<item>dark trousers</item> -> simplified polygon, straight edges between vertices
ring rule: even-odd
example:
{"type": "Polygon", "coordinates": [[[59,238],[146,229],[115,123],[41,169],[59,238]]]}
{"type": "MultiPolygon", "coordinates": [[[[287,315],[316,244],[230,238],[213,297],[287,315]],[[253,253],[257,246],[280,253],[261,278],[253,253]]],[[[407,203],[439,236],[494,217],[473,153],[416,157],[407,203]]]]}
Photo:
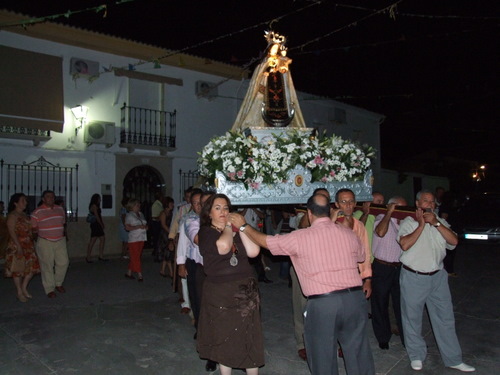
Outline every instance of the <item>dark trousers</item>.
{"type": "Polygon", "coordinates": [[[313,375],[338,375],[337,350],[337,340],[342,346],[347,374],[366,375],[375,375],[374,363],[367,332],[368,316],[367,304],[363,291],[357,291],[330,295],[324,298],[308,299],[306,307],[306,315],[304,319],[305,327],[305,341],[309,367],[313,375]]]}
{"type": "Polygon", "coordinates": [[[203,265],[200,264],[191,259],[186,259],[185,267],[188,273],[187,278],[187,283],[189,294],[189,298],[191,306],[195,321],[195,327],[197,327],[200,312],[202,293],[203,283],[205,279],[205,275],[203,265]]]}
{"type": "Polygon", "coordinates": [[[400,294],[400,286],[399,282],[401,266],[395,267],[379,263],[375,260],[372,264],[372,270],[373,274],[372,281],[371,308],[372,316],[372,324],[375,335],[379,343],[389,343],[392,334],[389,313],[389,298],[391,297],[397,325],[399,329],[401,341],[404,346],[404,340],[401,317],[400,294]]]}

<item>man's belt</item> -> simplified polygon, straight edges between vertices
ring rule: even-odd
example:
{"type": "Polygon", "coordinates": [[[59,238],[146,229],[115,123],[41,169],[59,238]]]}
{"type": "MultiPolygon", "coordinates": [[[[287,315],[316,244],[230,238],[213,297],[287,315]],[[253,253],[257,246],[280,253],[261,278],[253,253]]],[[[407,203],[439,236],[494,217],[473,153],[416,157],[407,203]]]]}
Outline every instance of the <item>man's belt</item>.
{"type": "Polygon", "coordinates": [[[377,259],[379,258],[374,258],[374,261],[381,264],[393,267],[397,267],[401,266],[402,263],[400,262],[388,262],[383,260],[377,259]]]}
{"type": "Polygon", "coordinates": [[[312,295],[307,297],[308,299],[312,299],[328,297],[337,294],[350,293],[356,291],[362,290],[362,287],[360,286],[356,286],[358,287],[353,287],[340,290],[337,290],[322,294],[312,295]]]}
{"type": "Polygon", "coordinates": [[[44,237],[38,236],[38,239],[42,239],[46,241],[53,242],[57,242],[65,238],[65,236],[55,239],[49,239],[44,237]]]}
{"type": "Polygon", "coordinates": [[[414,273],[421,275],[424,275],[431,276],[435,274],[440,271],[439,269],[431,272],[422,272],[414,270],[411,268],[405,265],[402,266],[402,267],[407,270],[414,273]]]}

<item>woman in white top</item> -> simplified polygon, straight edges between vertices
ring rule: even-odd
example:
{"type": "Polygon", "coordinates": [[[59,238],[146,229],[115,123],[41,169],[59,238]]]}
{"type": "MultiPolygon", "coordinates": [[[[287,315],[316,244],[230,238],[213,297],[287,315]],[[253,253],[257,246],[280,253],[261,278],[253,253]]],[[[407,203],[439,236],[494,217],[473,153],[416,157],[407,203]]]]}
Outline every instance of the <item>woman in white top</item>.
{"type": "Polygon", "coordinates": [[[147,221],[144,216],[140,211],[140,201],[137,199],[130,199],[126,206],[128,212],[125,218],[125,227],[128,232],[128,241],[129,255],[130,257],[128,269],[125,278],[134,279],[136,278],[131,274],[136,272],[139,283],[143,281],[141,262],[141,257],[144,245],[147,238],[147,229],[148,231],[147,221]]]}

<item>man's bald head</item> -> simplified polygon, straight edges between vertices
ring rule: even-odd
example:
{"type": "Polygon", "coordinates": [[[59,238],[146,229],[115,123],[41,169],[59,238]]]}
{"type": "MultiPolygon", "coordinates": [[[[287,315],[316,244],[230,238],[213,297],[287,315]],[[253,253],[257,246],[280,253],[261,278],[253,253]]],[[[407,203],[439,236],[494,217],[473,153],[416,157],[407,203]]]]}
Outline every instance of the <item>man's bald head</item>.
{"type": "Polygon", "coordinates": [[[330,203],[328,199],[325,195],[317,194],[310,197],[307,202],[307,208],[313,216],[318,217],[329,217],[330,211],[330,203]]]}

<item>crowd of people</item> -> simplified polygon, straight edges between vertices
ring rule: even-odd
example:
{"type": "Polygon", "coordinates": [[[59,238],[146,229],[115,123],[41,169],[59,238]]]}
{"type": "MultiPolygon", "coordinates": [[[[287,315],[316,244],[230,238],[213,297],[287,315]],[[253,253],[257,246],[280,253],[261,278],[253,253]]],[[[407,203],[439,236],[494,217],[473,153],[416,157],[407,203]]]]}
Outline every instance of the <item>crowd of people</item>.
{"type": "MultiPolygon", "coordinates": [[[[421,371],[428,352],[422,333],[422,311],[427,307],[434,334],[445,366],[465,372],[476,370],[464,363],[456,332],[448,277],[457,275],[445,269],[443,265],[459,241],[447,221],[447,210],[440,202],[440,193],[423,190],[416,195],[415,208],[410,214],[398,214],[398,207],[409,205],[402,196],[391,197],[386,203],[382,192],[373,192],[373,201],[357,206],[354,192],[348,189],[337,190],[333,203],[327,189],[314,190],[305,207],[246,207],[234,210],[227,196],[190,188],[185,191],[184,200],[175,206],[172,198],[157,194],[151,209],[151,219],[147,220],[141,211],[141,201],[123,198],[118,231],[122,245],[121,256],[129,261],[125,277],[143,282],[141,258],[149,229],[152,236],[153,258],[160,264],[159,275],[170,277],[180,293],[181,312],[192,314],[199,357],[206,360],[205,369],[212,372],[219,366],[221,375],[230,375],[233,369],[245,369],[246,373],[256,375],[264,364],[264,341],[260,317],[259,282],[272,282],[265,275],[267,266],[262,251],[269,251],[272,258],[279,259],[280,277],[287,279],[292,290],[293,321],[298,355],[306,361],[313,375],[338,374],[338,358],[342,358],[348,374],[376,374],[367,332],[370,321],[380,349],[387,350],[392,336],[397,334],[407,352],[412,370],[421,371]],[[370,208],[376,205],[384,210],[373,214],[370,208]]],[[[40,273],[45,294],[51,299],[66,291],[63,285],[69,262],[66,246],[66,216],[63,208],[55,203],[55,192],[44,191],[40,205],[27,217],[27,197],[20,192],[10,198],[2,239],[9,238],[5,246],[5,274],[13,279],[18,301],[25,302],[32,298],[28,286],[34,275],[40,273]]],[[[94,194],[90,200],[88,217],[91,233],[85,261],[92,263],[92,247],[99,240],[99,261],[104,261],[104,227],[98,194],[94,194]]]]}

